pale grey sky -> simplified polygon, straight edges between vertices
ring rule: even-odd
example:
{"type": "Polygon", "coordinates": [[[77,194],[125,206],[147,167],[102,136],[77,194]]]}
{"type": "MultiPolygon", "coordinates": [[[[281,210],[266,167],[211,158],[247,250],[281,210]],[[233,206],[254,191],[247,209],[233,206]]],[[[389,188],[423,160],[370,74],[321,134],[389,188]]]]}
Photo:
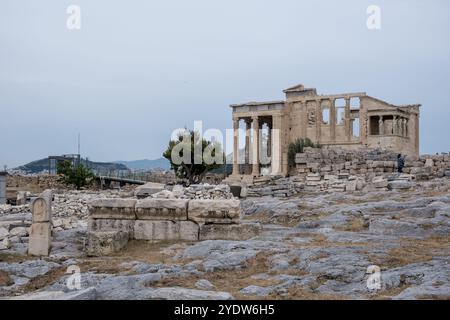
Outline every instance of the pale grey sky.
{"type": "Polygon", "coordinates": [[[139,0],[1,0],[0,5],[0,165],[16,166],[52,154],[75,153],[77,148],[77,133],[82,133],[82,155],[98,161],[125,160],[160,157],[173,129],[185,126],[192,127],[194,120],[203,120],[205,128],[231,128],[230,104],[250,101],[283,99],[282,89],[299,83],[316,88],[320,94],[360,91],[395,104],[421,103],[421,153],[450,151],[450,115],[448,94],[450,86],[450,2],[445,0],[424,1],[400,0],[379,1],[351,0],[346,1],[324,0],[315,1],[285,0],[161,0],[157,1],[139,0]],[[81,31],[69,31],[66,27],[66,9],[71,3],[81,7],[81,31]],[[373,3],[381,8],[381,30],[368,30],[366,26],[366,9],[373,3]]]}

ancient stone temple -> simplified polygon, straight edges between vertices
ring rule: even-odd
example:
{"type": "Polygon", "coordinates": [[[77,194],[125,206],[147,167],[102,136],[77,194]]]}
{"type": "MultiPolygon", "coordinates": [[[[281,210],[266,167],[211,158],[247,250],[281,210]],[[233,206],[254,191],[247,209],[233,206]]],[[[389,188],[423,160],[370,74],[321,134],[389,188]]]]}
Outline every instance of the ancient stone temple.
{"type": "Polygon", "coordinates": [[[233,167],[233,176],[246,176],[255,177],[263,174],[284,175],[288,174],[288,152],[289,144],[300,138],[307,138],[323,146],[337,146],[342,148],[355,149],[364,147],[385,149],[415,157],[419,156],[419,104],[409,105],[394,105],[370,96],[363,92],[322,95],[318,95],[315,88],[305,88],[302,84],[284,90],[287,99],[281,101],[255,102],[231,105],[233,117],[234,138],[233,167]],[[240,136],[239,132],[245,136],[244,152],[240,152],[240,136]]]}

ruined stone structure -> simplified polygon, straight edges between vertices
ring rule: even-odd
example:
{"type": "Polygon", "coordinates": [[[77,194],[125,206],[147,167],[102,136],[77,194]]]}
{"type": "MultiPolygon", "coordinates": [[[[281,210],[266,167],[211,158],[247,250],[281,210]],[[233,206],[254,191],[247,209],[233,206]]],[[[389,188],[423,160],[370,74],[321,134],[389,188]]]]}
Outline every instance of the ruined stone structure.
{"type": "Polygon", "coordinates": [[[121,250],[126,247],[129,240],[165,240],[178,241],[229,240],[245,240],[257,236],[262,229],[259,223],[241,223],[241,208],[239,200],[199,200],[177,199],[149,198],[140,200],[132,199],[120,199],[106,198],[93,201],[89,204],[89,217],[87,247],[87,254],[91,256],[104,256],[121,250]]]}
{"type": "Polygon", "coordinates": [[[288,175],[288,145],[299,138],[307,138],[323,146],[336,146],[348,149],[357,149],[361,147],[380,148],[404,154],[414,158],[419,156],[419,105],[393,105],[370,96],[363,92],[326,95],[318,95],[315,88],[305,88],[302,84],[284,90],[287,100],[266,102],[254,102],[232,105],[234,132],[233,177],[256,177],[262,174],[283,175],[288,175]],[[245,126],[245,153],[244,157],[239,157],[239,130],[242,126],[241,121],[245,126]]]}

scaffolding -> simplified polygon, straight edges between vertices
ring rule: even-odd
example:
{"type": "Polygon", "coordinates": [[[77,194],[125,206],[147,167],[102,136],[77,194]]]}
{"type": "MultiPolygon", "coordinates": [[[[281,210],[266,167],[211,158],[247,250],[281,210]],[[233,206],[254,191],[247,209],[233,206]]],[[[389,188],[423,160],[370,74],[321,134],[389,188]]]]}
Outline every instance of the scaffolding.
{"type": "Polygon", "coordinates": [[[65,155],[54,156],[50,156],[48,157],[49,165],[49,174],[57,174],[57,172],[58,164],[62,162],[70,162],[72,166],[76,166],[80,164],[81,164],[81,158],[80,154],[67,154],[65,155]]]}

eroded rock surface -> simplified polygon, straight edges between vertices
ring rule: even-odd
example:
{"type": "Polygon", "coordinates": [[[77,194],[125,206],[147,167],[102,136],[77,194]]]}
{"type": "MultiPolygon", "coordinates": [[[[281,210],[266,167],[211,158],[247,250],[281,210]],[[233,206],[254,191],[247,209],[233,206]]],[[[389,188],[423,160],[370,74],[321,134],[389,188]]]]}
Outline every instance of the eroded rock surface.
{"type": "MultiPolygon", "coordinates": [[[[202,241],[189,241],[189,237],[180,236],[179,241],[166,241],[163,236],[160,241],[130,240],[125,250],[103,257],[88,258],[85,250],[88,221],[82,210],[72,214],[57,213],[54,222],[52,249],[50,256],[41,260],[26,255],[31,215],[26,211],[0,214],[0,295],[4,298],[39,299],[251,299],[291,298],[296,299],[450,299],[450,179],[444,178],[427,181],[417,181],[413,189],[405,188],[380,189],[369,192],[360,190],[351,193],[333,192],[302,192],[294,196],[282,198],[270,197],[250,198],[241,202],[243,224],[248,223],[249,232],[261,223],[262,232],[245,240],[239,240],[240,230],[233,224],[223,225],[224,231],[236,236],[235,240],[216,240],[207,238],[209,225],[196,230],[166,229],[171,232],[199,232],[202,241]],[[68,288],[67,284],[74,271],[80,270],[81,290],[68,288]]],[[[125,219],[113,221],[105,219],[102,225],[91,226],[105,231],[119,228],[123,232],[136,229],[125,219]]],[[[148,225],[139,230],[143,238],[150,232],[156,232],[150,219],[148,225]]],[[[78,199],[84,198],[82,193],[76,193],[78,199]]],[[[91,192],[86,198],[92,199],[91,192]]]]}

